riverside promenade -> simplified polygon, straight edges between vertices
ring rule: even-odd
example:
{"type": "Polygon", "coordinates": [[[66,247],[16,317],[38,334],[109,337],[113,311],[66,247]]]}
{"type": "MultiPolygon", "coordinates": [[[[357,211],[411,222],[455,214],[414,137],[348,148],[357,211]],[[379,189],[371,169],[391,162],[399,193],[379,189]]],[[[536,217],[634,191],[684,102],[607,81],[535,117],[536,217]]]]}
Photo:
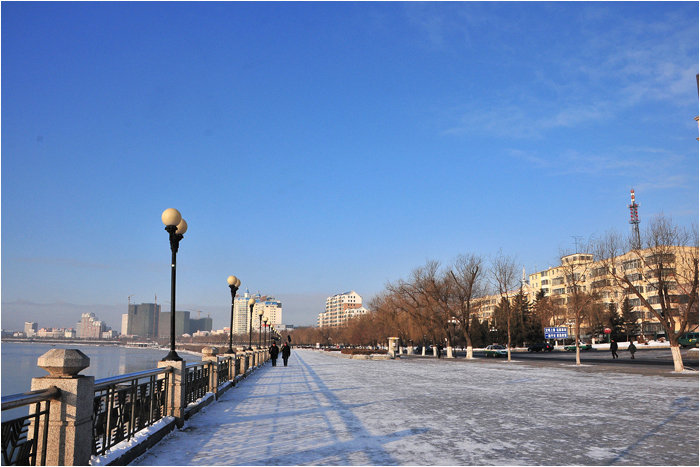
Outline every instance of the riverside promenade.
{"type": "Polygon", "coordinates": [[[396,360],[352,360],[320,351],[294,349],[288,367],[267,364],[186,422],[182,429],[174,431],[130,465],[598,465],[698,465],[698,374],[637,375],[568,366],[542,367],[516,362],[406,359],[396,360]]]}

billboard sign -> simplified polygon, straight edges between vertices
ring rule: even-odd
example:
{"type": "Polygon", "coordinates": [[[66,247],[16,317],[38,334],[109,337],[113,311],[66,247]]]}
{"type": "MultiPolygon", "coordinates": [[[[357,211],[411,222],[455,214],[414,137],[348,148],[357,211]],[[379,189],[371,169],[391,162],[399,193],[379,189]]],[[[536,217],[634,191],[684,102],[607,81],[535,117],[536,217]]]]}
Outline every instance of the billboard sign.
{"type": "Polygon", "coordinates": [[[544,329],[545,339],[564,339],[569,338],[568,329],[567,327],[545,327],[544,329]]]}

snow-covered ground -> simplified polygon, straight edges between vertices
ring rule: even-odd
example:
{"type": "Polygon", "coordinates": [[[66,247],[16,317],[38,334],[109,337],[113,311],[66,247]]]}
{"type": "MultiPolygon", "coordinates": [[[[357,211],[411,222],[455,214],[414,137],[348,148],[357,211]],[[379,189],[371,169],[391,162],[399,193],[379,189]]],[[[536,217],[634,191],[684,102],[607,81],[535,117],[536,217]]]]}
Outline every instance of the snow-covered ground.
{"type": "Polygon", "coordinates": [[[606,372],[579,371],[575,368],[536,367],[502,361],[463,362],[417,359],[389,360],[345,360],[314,350],[293,350],[289,367],[265,365],[185,423],[184,429],[173,432],[131,465],[584,465],[698,465],[698,375],[643,376],[606,372]]]}

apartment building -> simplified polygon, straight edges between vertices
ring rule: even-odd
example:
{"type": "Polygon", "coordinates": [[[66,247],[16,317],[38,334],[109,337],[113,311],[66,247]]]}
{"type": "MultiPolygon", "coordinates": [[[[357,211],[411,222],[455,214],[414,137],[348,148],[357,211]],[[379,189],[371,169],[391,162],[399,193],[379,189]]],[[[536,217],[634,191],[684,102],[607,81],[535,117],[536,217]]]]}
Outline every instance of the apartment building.
{"type": "Polygon", "coordinates": [[[324,312],[318,315],[318,327],[335,327],[343,325],[350,319],[367,313],[369,311],[362,306],[362,297],[354,291],[351,291],[334,295],[327,298],[324,312]]]}
{"type": "Polygon", "coordinates": [[[105,323],[97,319],[94,313],[83,313],[81,316],[81,320],[77,325],[77,337],[82,338],[87,338],[100,339],[103,332],[108,330],[105,323]]]}
{"type": "MultiPolygon", "coordinates": [[[[553,303],[562,307],[564,312],[559,316],[552,318],[551,325],[573,326],[574,318],[567,315],[565,308],[575,288],[581,292],[595,294],[602,303],[613,304],[618,310],[626,297],[637,317],[637,323],[645,336],[653,335],[663,331],[663,327],[654,314],[647,310],[642,304],[641,299],[629,289],[620,285],[610,272],[611,268],[624,272],[625,277],[639,290],[646,301],[659,311],[658,278],[652,274],[655,265],[658,266],[660,258],[650,249],[634,251],[629,251],[619,256],[603,261],[594,261],[592,253],[579,253],[563,256],[560,265],[528,275],[528,281],[523,280],[522,289],[532,303],[536,300],[538,293],[543,293],[545,297],[551,297],[553,303]]],[[[697,257],[697,247],[670,247],[662,259],[664,280],[667,284],[673,308],[687,301],[688,281],[683,278],[693,277],[688,268],[692,267],[691,263],[682,259],[697,257]]],[[[474,301],[476,310],[475,315],[479,320],[491,320],[494,311],[501,299],[500,295],[495,294],[482,297],[474,301]]],[[[519,290],[508,292],[508,299],[512,300],[519,290]]],[[[582,329],[585,333],[587,323],[582,323],[582,329]]]]}
{"type": "Polygon", "coordinates": [[[281,301],[271,296],[264,296],[259,299],[254,308],[254,318],[259,315],[259,314],[262,309],[263,314],[262,318],[268,318],[268,322],[274,326],[281,325],[282,323],[282,305],[281,301]]]}

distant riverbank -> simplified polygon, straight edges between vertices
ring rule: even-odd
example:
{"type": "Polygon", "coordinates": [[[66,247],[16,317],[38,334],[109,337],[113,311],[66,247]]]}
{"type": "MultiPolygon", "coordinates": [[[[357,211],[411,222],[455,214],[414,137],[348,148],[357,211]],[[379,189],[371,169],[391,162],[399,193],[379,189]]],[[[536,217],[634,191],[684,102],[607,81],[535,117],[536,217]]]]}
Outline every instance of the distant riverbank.
{"type": "MultiPolygon", "coordinates": [[[[97,379],[149,369],[156,368],[159,362],[167,353],[167,349],[133,347],[125,345],[121,342],[96,345],[82,341],[39,342],[22,339],[10,342],[3,338],[0,348],[2,366],[1,371],[1,392],[3,396],[30,391],[31,378],[47,376],[47,372],[36,365],[40,356],[54,348],[77,348],[90,358],[90,366],[79,374],[94,376],[97,379]]],[[[186,350],[177,350],[183,357],[186,361],[198,361],[202,358],[196,353],[186,350]]]]}

